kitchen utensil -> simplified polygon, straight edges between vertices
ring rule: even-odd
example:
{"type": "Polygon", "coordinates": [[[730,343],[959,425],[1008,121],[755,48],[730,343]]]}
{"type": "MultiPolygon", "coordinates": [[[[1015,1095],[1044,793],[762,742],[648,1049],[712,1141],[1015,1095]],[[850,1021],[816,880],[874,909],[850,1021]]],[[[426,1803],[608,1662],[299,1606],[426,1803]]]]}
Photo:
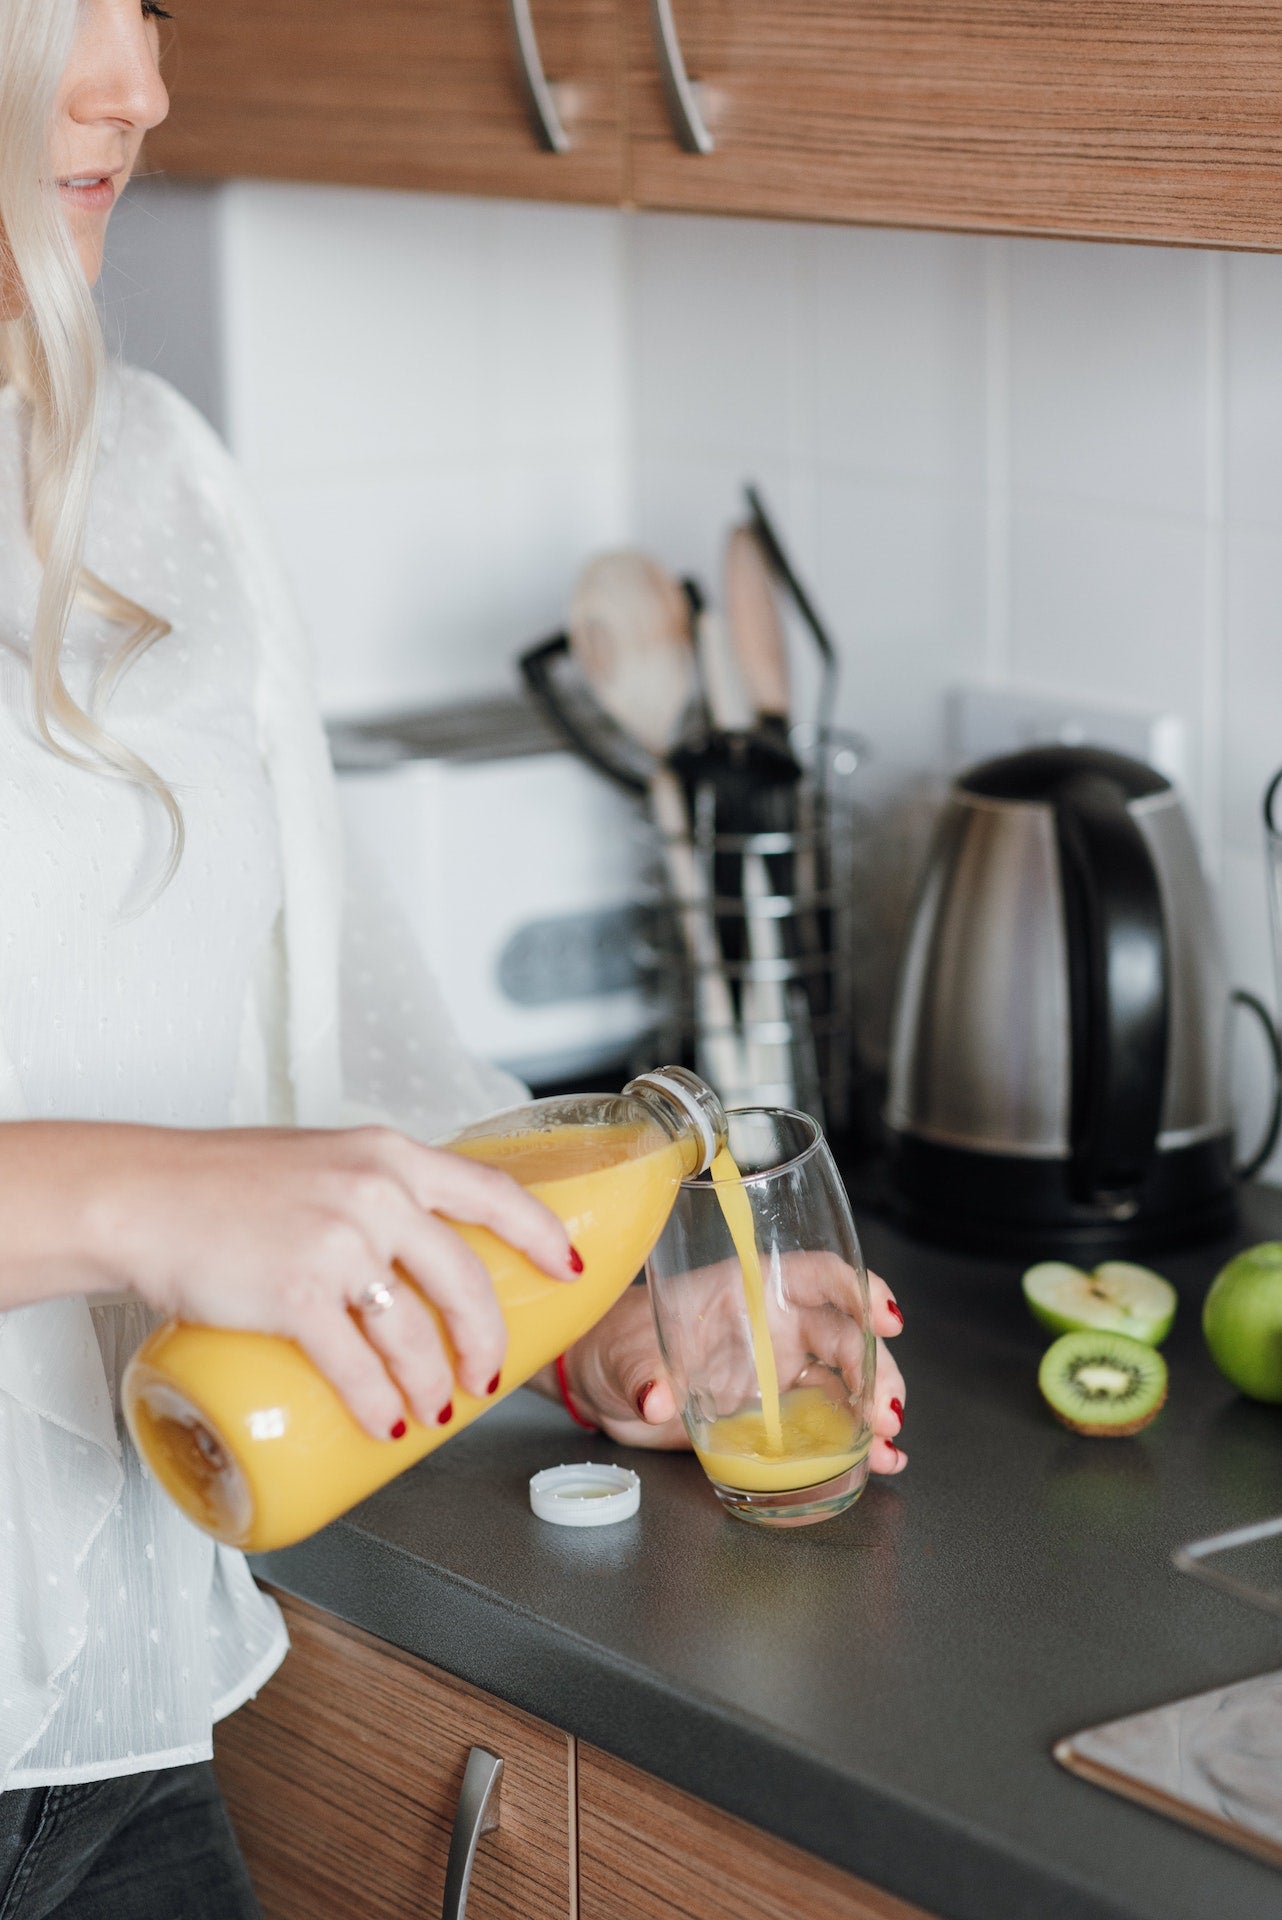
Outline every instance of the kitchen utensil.
{"type": "MultiPolygon", "coordinates": [[[[696,978],[708,1074],[717,1086],[735,1090],[744,1083],[744,1066],[733,1001],[725,976],[706,879],[692,849],[685,795],[665,759],[678,734],[698,684],[691,628],[691,596],[647,556],[626,552],[600,556],[584,570],[572,599],[568,644],[601,713],[617,734],[638,744],[647,756],[644,790],[657,826],[674,903],[696,978]]],[[[587,729],[593,763],[612,771],[613,752],[595,723],[587,729]]],[[[541,692],[547,693],[547,682],[536,669],[541,692]]],[[[550,710],[563,721],[563,712],[553,703],[550,710]]]]}
{"type": "MultiPolygon", "coordinates": [[[[720,844],[713,864],[716,894],[727,906],[717,919],[723,953],[732,967],[743,966],[738,1005],[745,1043],[746,1098],[794,1105],[797,1099],[786,984],[780,965],[785,949],[772,896],[791,893],[791,859],[775,857],[772,876],[752,841],[763,830],[789,831],[795,823],[795,786],[801,771],[788,746],[786,645],[773,602],[773,589],[752,534],[733,529],[727,544],[724,619],[705,611],[698,622],[700,670],[708,709],[717,732],[709,744],[699,783],[710,782],[715,798],[715,830],[720,844]],[[732,846],[738,836],[745,838],[741,851],[732,846]]],[[[804,1003],[793,1008],[805,1018],[804,1003]]]]}
{"type": "Polygon", "coordinates": [[[824,760],[824,743],[836,709],[838,658],[834,643],[814,604],[791,564],[759,488],[750,483],[744,490],[751,515],[751,525],[769,564],[787,589],[813,638],[821,658],[821,676],[815,728],[818,760],[824,760]]]}
{"type": "Polygon", "coordinates": [[[727,541],[724,570],[725,613],[742,686],[756,723],[787,741],[790,705],[787,643],[775,596],[774,585],[760,540],[753,524],[733,527],[727,541]]]}
{"type": "MultiPolygon", "coordinates": [[[[747,526],[736,534],[727,561],[727,597],[739,610],[739,625],[747,629],[740,645],[741,666],[767,728],[777,728],[776,712],[789,716],[787,645],[772,586],[772,575],[788,591],[819,652],[821,664],[819,699],[810,763],[816,775],[809,792],[798,793],[798,804],[823,811],[824,790],[832,759],[829,742],[837,694],[838,658],[832,638],[790,561],[759,489],[750,483],[744,489],[751,516],[747,526]]],[[[793,930],[802,952],[819,955],[831,949],[833,934],[828,918],[823,914],[815,921],[798,915],[793,930]]],[[[818,874],[811,872],[788,873],[785,869],[774,874],[777,892],[806,894],[820,891],[818,874]]],[[[811,1000],[812,1018],[821,1019],[828,1010],[811,1000]]],[[[811,840],[802,823],[802,845],[811,840]]]]}
{"type": "Polygon", "coordinates": [[[1216,917],[1182,804],[1166,779],[1144,764],[1095,748],[1043,747],[978,766],[958,780],[939,824],[903,959],[893,1031],[887,1116],[894,1188],[911,1221],[930,1236],[1039,1252],[1100,1246],[1113,1250],[1219,1232],[1232,1221],[1234,1167],[1225,1070],[1229,999],[1216,917]]]}
{"type": "Polygon", "coordinates": [[[734,1516],[766,1525],[800,1526],[840,1512],[857,1498],[867,1480],[875,1367],[867,1278],[846,1193],[818,1125],[806,1114],[750,1107],[728,1114],[728,1148],[738,1172],[716,1162],[716,1180],[686,1180],[645,1270],[663,1356],[686,1431],[722,1505],[734,1516]]]}
{"type": "MultiPolygon", "coordinates": [[[[789,744],[791,722],[787,639],[777,603],[774,580],[757,522],[733,528],[727,543],[725,566],[725,595],[727,620],[741,679],[754,713],[755,725],[788,752],[796,782],[802,773],[789,744]]],[[[774,798],[772,826],[789,831],[797,825],[797,794],[781,790],[774,798]]],[[[796,882],[789,860],[771,862],[771,877],[775,893],[792,895],[796,882]]],[[[821,946],[820,930],[797,921],[789,931],[810,934],[807,944],[812,952],[821,946]]],[[[785,790],[788,782],[781,769],[778,785],[785,790]]]]}
{"type": "MultiPolygon", "coordinates": [[[[857,843],[863,831],[857,797],[862,767],[862,743],[850,735],[833,736],[822,796],[806,747],[794,830],[727,836],[718,832],[715,784],[697,785],[692,817],[696,855],[706,870],[729,854],[742,874],[746,852],[755,853],[768,872],[786,861],[798,878],[792,895],[772,891],[760,904],[717,894],[716,904],[721,925],[746,911],[767,913],[778,923],[783,953],[776,966],[786,994],[791,1082],[796,1090],[794,1104],[818,1117],[833,1132],[860,1125],[860,1144],[866,1146],[867,1119],[858,1121],[868,1094],[860,1066],[855,1034],[856,976],[864,930],[857,914],[857,843]],[[829,928],[831,938],[817,948],[803,940],[799,929],[829,928]]],[[[696,1062],[700,1056],[699,1025],[690,965],[666,917],[658,914],[648,922],[654,949],[647,968],[656,986],[656,1036],[650,1048],[675,1057],[694,1042],[696,1062]]],[[[747,981],[747,961],[726,964],[730,982],[741,989],[747,981]]],[[[758,1104],[765,1092],[749,1091],[738,1104],[758,1104]]],[[[678,751],[676,762],[684,773],[686,753],[678,751]]],[[[697,776],[699,756],[689,755],[697,776]]]]}
{"type": "Polygon", "coordinates": [[[698,684],[688,602],[678,582],[646,555],[626,550],[600,555],[586,565],[573,591],[568,622],[569,646],[602,709],[614,723],[659,760],[673,747],[698,684]]]}

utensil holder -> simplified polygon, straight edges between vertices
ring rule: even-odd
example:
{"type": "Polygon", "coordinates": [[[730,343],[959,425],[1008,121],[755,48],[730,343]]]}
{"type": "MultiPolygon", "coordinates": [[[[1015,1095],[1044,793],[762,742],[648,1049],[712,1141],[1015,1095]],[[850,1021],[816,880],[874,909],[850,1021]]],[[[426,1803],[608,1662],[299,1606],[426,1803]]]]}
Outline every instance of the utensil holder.
{"type": "Polygon", "coordinates": [[[795,825],[787,829],[735,834],[719,830],[715,789],[702,786],[691,797],[692,890],[675,892],[663,836],[649,829],[648,889],[637,965],[654,1002],[655,1024],[649,1050],[689,1061],[718,1091],[727,1106],[793,1106],[811,1114],[829,1133],[848,1129],[855,1119],[862,1076],[857,1051],[854,1000],[857,917],[855,875],[860,818],[856,776],[866,752],[859,738],[827,732],[820,741],[796,728],[791,742],[804,771],[793,792],[795,825]],[[691,915],[702,915],[714,938],[699,943],[717,959],[692,959],[691,915]],[[726,1019],[727,986],[733,1019],[726,1019]]]}

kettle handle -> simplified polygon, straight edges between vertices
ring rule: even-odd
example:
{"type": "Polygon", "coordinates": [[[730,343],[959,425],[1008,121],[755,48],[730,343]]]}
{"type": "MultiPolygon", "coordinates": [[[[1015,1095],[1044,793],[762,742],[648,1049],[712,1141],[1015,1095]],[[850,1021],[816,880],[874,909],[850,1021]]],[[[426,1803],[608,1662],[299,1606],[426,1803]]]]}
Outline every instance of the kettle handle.
{"type": "Polygon", "coordinates": [[[1234,1167],[1234,1177],[1243,1181],[1252,1179],[1272,1154],[1282,1127],[1282,1040],[1277,1025],[1268,1009],[1256,995],[1242,988],[1232,990],[1230,999],[1233,1006],[1245,1008],[1255,1016],[1264,1035],[1269,1058],[1272,1082],[1269,1112],[1261,1139],[1252,1154],[1242,1163],[1234,1167]]]}
{"type": "Polygon", "coordinates": [[[1129,808],[1123,787],[1105,775],[1085,771],[1066,780],[1054,794],[1067,935],[1072,1051],[1071,1124],[1074,1184],[1082,1198],[1124,1217],[1134,1211],[1155,1150],[1164,1093],[1169,1023],[1169,963],[1159,883],[1149,847],[1129,808]]]}

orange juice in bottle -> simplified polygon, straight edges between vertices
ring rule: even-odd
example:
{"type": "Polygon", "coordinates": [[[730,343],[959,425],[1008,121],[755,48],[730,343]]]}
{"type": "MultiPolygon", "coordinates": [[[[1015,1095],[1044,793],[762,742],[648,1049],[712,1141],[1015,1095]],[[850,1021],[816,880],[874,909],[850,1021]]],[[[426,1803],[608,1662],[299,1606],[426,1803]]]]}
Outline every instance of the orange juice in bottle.
{"type": "Polygon", "coordinates": [[[465,1129],[441,1145],[505,1170],[563,1219],[585,1268],[574,1282],[554,1281],[484,1228],[461,1224],[456,1229],[478,1254],[492,1278],[509,1334],[498,1394],[480,1401],[455,1384],[451,1421],[428,1429],[410,1418],[406,1438],[393,1444],[372,1440],[300,1348],[286,1338],[170,1322],[151,1335],[132,1358],[124,1378],[124,1408],[134,1442],[156,1478],[195,1523],[219,1539],[252,1552],[275,1549],[305,1538],[420,1459],[542,1368],[600,1319],[639,1271],[666,1223],[681,1180],[704,1170],[725,1142],[726,1118],[712,1089],[682,1068],[666,1068],[633,1081],[621,1095],[583,1095],[531,1103],[465,1129]]]}

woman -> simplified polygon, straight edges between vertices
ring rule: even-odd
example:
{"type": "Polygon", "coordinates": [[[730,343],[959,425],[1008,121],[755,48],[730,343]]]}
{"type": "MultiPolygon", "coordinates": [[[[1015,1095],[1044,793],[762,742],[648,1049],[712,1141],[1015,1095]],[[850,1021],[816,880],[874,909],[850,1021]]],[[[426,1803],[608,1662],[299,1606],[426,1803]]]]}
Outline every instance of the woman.
{"type": "MultiPolygon", "coordinates": [[[[167,100],[158,69],[158,7],[143,0],[0,0],[0,922],[0,1891],[0,1920],[213,1920],[258,1911],[209,1772],[210,1726],[261,1686],[286,1651],[281,1618],[237,1556],[195,1533],[144,1476],[118,1419],[117,1388],[125,1359],[159,1313],[288,1335],[304,1346],[369,1432],[394,1449],[408,1413],[432,1422],[449,1401],[453,1378],[432,1317],[410,1287],[387,1285],[393,1259],[407,1268],[449,1327],[462,1385],[483,1395],[496,1381],[505,1334],[487,1276],[447,1220],[481,1221],[569,1285],[577,1263],[560,1222],[503,1175],[420,1144],[421,1137],[511,1102],[515,1085],[467,1058],[381,909],[342,900],[329,765],[288,600],[236,472],[202,421],[157,380],[104,369],[91,299],[109,214],[167,100]],[[351,1124],[368,1112],[396,1113],[400,1128],[351,1124]]],[[[565,1360],[566,1400],[579,1417],[632,1444],[682,1444],[644,1298],[634,1291],[565,1360]]],[[[880,1349],[874,1469],[898,1471],[903,1381],[880,1349]]],[[[877,1282],[877,1332],[897,1332],[899,1312],[877,1282]]]]}

